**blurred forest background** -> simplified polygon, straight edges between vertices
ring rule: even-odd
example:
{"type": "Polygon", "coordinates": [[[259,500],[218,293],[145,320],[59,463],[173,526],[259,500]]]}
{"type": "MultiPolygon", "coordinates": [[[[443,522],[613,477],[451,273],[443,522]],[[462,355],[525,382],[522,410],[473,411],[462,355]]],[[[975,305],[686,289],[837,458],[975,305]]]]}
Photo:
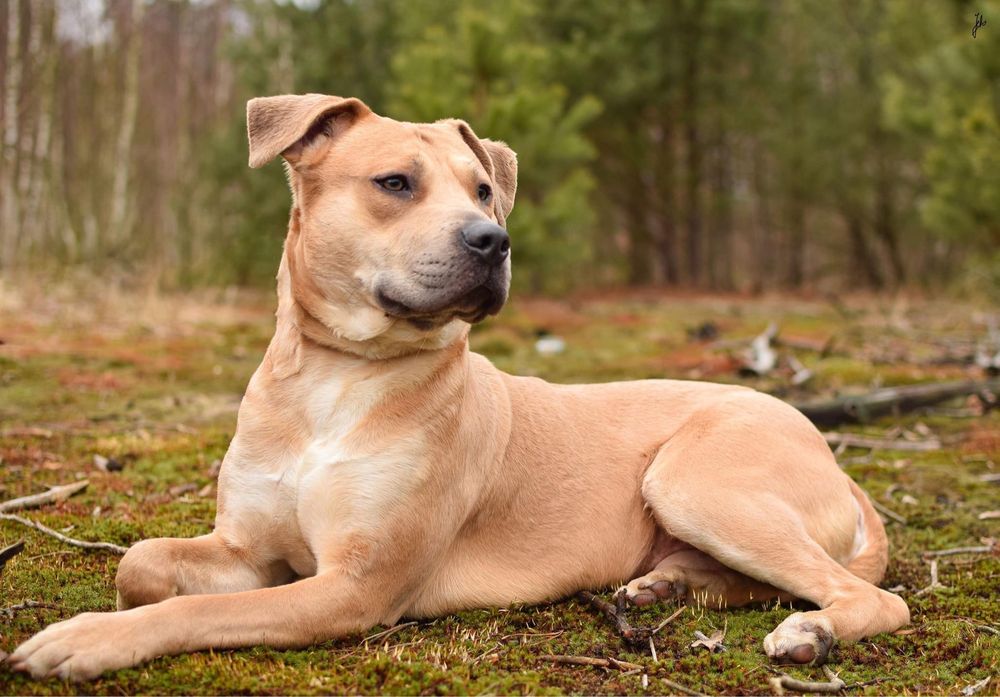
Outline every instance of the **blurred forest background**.
{"type": "Polygon", "coordinates": [[[252,96],[308,91],[359,96],[381,113],[405,120],[467,119],[481,136],[505,139],[520,155],[519,201],[509,222],[514,241],[516,286],[531,293],[558,293],[585,287],[630,284],[747,291],[923,288],[996,294],[1000,280],[1000,2],[954,0],[512,0],[492,5],[446,0],[346,0],[282,2],[219,0],[1,0],[0,5],[0,268],[6,275],[92,271],[103,278],[170,289],[215,285],[269,286],[277,267],[290,201],[278,163],[259,173],[247,168],[244,104],[252,96]],[[972,37],[977,11],[988,21],[972,37]]]}

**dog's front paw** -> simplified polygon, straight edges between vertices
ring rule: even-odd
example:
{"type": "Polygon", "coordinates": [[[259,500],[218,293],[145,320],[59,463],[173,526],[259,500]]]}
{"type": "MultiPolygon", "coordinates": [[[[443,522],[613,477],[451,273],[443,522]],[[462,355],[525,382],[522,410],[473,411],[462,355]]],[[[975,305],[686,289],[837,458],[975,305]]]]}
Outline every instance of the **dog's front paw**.
{"type": "Polygon", "coordinates": [[[764,638],[765,653],[774,661],[780,663],[819,664],[825,663],[835,642],[835,638],[829,622],[826,618],[815,616],[815,613],[803,613],[799,612],[789,616],[773,631],[764,638]]]}
{"type": "Polygon", "coordinates": [[[133,631],[134,621],[123,613],[85,613],[68,620],[51,625],[20,646],[8,658],[8,663],[13,670],[28,672],[36,679],[58,677],[65,680],[80,681],[90,680],[109,670],[131,666],[145,659],[133,631]]]}

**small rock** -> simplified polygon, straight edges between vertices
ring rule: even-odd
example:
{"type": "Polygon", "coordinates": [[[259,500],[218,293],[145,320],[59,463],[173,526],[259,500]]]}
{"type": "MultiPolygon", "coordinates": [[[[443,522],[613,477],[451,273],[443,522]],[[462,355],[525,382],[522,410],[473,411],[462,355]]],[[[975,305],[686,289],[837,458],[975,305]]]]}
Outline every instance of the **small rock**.
{"type": "Polygon", "coordinates": [[[566,347],[565,341],[560,337],[553,335],[543,335],[535,342],[535,349],[539,354],[546,355],[554,355],[562,353],[566,347]]]}
{"type": "Polygon", "coordinates": [[[117,459],[105,457],[99,454],[95,454],[93,457],[93,463],[98,469],[104,472],[114,472],[123,470],[123,465],[117,459]]]}
{"type": "Polygon", "coordinates": [[[694,328],[689,328],[686,330],[689,340],[703,342],[712,341],[718,338],[720,333],[718,325],[711,321],[707,321],[694,328]]]}

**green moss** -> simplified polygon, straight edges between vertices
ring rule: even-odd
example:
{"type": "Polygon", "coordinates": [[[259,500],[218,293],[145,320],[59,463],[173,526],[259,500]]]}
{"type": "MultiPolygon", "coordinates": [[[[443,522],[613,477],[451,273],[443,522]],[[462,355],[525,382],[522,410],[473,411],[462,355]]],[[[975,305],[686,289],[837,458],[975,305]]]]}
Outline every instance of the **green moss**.
{"type": "MultiPolygon", "coordinates": [[[[49,347],[22,355],[0,348],[0,498],[12,498],[86,475],[92,483],[82,495],[28,515],[80,538],[129,543],[151,536],[193,536],[211,530],[215,498],[199,496],[213,461],[222,457],[233,431],[238,400],[267,343],[274,321],[268,309],[261,309],[255,321],[204,323],[178,331],[131,326],[98,336],[90,328],[40,324],[7,345],[49,347]],[[94,468],[94,454],[117,458],[125,469],[107,474],[94,468]],[[172,488],[189,484],[195,490],[172,494],[172,488]]],[[[646,649],[625,645],[602,617],[572,600],[544,606],[469,611],[408,627],[382,640],[366,642],[359,635],[293,652],[261,647],[163,658],[82,686],[28,679],[0,668],[0,693],[25,694],[379,694],[617,694],[642,692],[640,674],[551,664],[540,657],[547,654],[610,656],[645,666],[651,694],[671,692],[664,678],[712,694],[769,694],[772,671],[761,650],[762,638],[790,612],[786,605],[722,611],[691,607],[656,636],[657,664],[646,649]],[[726,627],[726,653],[711,654],[690,649],[694,631],[726,627]]],[[[997,671],[1000,652],[1000,557],[948,556],[939,561],[941,589],[917,595],[930,581],[923,551],[969,545],[1000,534],[1000,520],[979,520],[979,513],[998,508],[998,486],[979,479],[1000,464],[1000,413],[974,419],[927,413],[886,420],[863,429],[875,435],[925,424],[950,445],[931,453],[849,451],[847,470],[877,501],[906,517],[907,525],[888,524],[892,559],[884,587],[902,585],[914,619],[909,630],[838,647],[834,669],[860,694],[950,694],[997,671]]],[[[847,320],[828,308],[804,303],[623,298],[566,304],[515,303],[504,315],[477,328],[471,341],[506,370],[569,382],[656,377],[738,379],[720,360],[740,349],[689,343],[685,330],[711,320],[723,330],[720,339],[750,338],[778,320],[783,334],[822,342],[835,336],[837,356],[801,350],[796,355],[817,373],[804,391],[791,389],[785,376],[745,381],[796,398],[822,398],[842,390],[864,391],[874,385],[962,376],[962,368],[927,368],[928,345],[887,328],[877,308],[861,308],[847,320]],[[891,340],[893,350],[915,357],[913,362],[871,363],[862,350],[891,340]],[[565,353],[539,357],[533,345],[540,329],[565,338],[565,353]]],[[[0,650],[8,651],[48,624],[81,612],[113,610],[115,555],[86,553],[6,522],[0,524],[0,546],[25,537],[28,549],[9,562],[0,580],[0,608],[30,599],[58,605],[0,616],[0,650]]],[[[945,337],[979,330],[959,319],[972,313],[921,310],[919,320],[945,337]]],[[[636,624],[654,625],[674,608],[664,605],[633,612],[636,624]]],[[[819,668],[788,669],[801,679],[823,679],[819,668]]],[[[1000,693],[996,677],[980,695],[1000,693]]]]}

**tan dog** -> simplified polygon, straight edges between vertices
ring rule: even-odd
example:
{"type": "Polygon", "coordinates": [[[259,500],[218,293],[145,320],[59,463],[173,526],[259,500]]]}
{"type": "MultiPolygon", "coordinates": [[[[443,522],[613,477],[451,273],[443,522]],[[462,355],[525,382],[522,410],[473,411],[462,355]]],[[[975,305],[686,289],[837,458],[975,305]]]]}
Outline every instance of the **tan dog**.
{"type": "Polygon", "coordinates": [[[117,579],[119,613],[89,613],[52,625],[18,648],[9,660],[15,669],[80,680],[166,654],[259,644],[295,648],[408,617],[430,617],[466,608],[551,601],[580,590],[627,582],[622,591],[638,605],[667,596],[730,605],[792,597],[810,600],[822,609],[792,614],[763,640],[773,659],[804,663],[824,660],[834,639],[855,640],[906,624],[909,610],[900,598],[876,587],[887,564],[887,541],[880,520],[859,488],[841,472],[819,432],[798,411],[768,396],[741,387],[663,380],[568,387],[504,374],[468,348],[468,325],[500,310],[506,299],[510,274],[509,239],[503,226],[514,202],[516,157],[504,144],[477,138],[461,120],[411,125],[376,116],[359,100],[308,94],[255,99],[248,104],[250,164],[257,168],[280,154],[287,162],[294,203],[279,275],[276,333],[240,407],[237,431],[221,469],[215,532],[195,539],[148,539],[133,546],[120,564],[117,579]]]}

